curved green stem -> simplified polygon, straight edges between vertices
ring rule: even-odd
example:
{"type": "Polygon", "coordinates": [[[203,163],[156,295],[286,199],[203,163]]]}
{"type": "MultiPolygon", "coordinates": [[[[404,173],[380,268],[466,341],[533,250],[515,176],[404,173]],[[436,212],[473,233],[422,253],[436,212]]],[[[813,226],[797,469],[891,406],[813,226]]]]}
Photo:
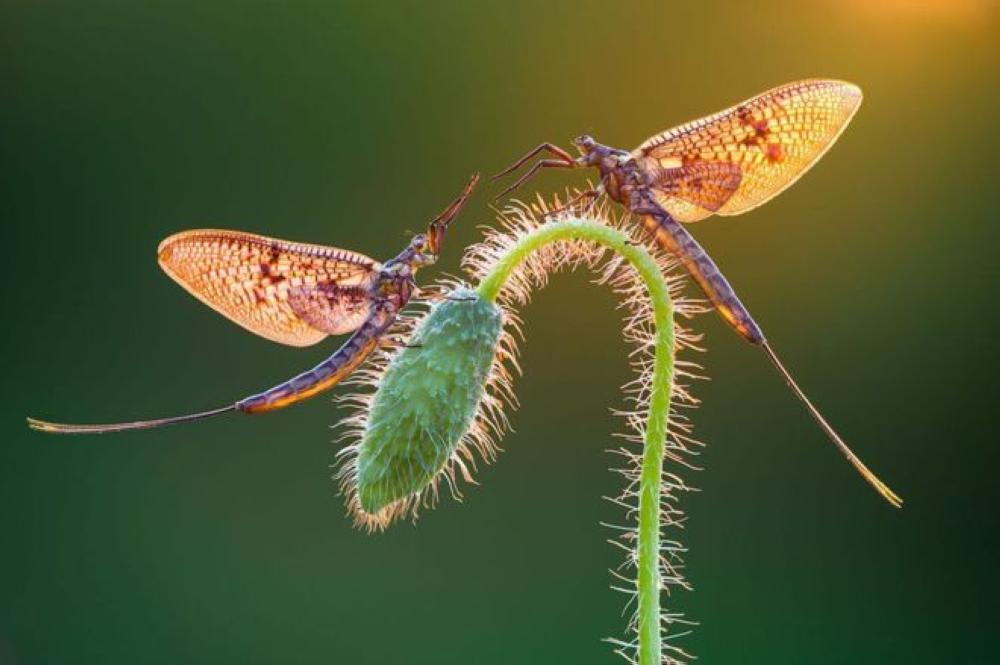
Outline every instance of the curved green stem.
{"type": "Polygon", "coordinates": [[[550,243],[562,240],[583,240],[599,244],[616,252],[628,261],[643,281],[651,302],[655,326],[655,350],[648,418],[645,433],[639,492],[639,511],[636,553],[637,561],[638,661],[639,665],[657,665],[661,664],[660,597],[661,582],[659,564],[661,479],[674,373],[674,344],[673,307],[667,284],[656,262],[643,246],[630,243],[630,238],[620,231],[596,221],[586,220],[570,220],[545,224],[522,237],[479,284],[478,292],[482,298],[494,301],[514,269],[533,252],[550,243]]]}

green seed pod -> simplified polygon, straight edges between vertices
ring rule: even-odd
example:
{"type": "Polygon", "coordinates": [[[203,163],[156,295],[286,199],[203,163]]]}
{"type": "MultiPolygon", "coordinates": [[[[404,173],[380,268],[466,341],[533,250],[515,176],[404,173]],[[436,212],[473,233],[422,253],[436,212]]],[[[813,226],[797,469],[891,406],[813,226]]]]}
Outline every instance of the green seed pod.
{"type": "Polygon", "coordinates": [[[347,470],[345,481],[353,498],[351,507],[359,521],[370,526],[383,526],[396,517],[416,508],[424,491],[434,487],[443,471],[451,482],[450,465],[462,448],[480,410],[502,332],[502,312],[498,306],[479,297],[475,291],[463,287],[452,291],[448,299],[436,305],[418,325],[407,346],[391,361],[378,383],[359,442],[353,448],[354,459],[347,470]]]}

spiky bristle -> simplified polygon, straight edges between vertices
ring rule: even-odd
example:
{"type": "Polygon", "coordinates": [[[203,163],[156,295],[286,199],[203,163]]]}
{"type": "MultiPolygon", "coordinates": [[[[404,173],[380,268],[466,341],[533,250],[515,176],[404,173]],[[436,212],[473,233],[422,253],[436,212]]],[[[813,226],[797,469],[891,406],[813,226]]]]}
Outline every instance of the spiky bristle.
{"type": "Polygon", "coordinates": [[[341,452],[344,461],[339,476],[355,521],[370,530],[383,528],[397,518],[415,514],[421,505],[436,500],[438,483],[443,479],[454,495],[458,496],[457,475],[470,482],[476,462],[473,450],[488,461],[496,457],[494,438],[504,428],[503,412],[492,393],[487,393],[487,383],[509,385],[502,375],[494,372],[495,358],[502,331],[501,310],[466,287],[457,286],[417,324],[408,344],[397,352],[375,380],[377,388],[370,398],[358,396],[364,408],[355,417],[357,440],[341,452]]]}
{"type": "MultiPolygon", "coordinates": [[[[461,436],[453,425],[442,429],[447,440],[419,450],[434,450],[432,464],[422,458],[408,478],[420,478],[418,483],[378,483],[384,465],[375,452],[397,448],[391,445],[372,447],[370,469],[377,472],[365,481],[363,445],[366,433],[378,428],[378,394],[368,391],[344,398],[358,407],[354,416],[346,421],[355,443],[344,450],[340,481],[356,523],[370,530],[381,530],[397,518],[416,515],[419,508],[436,502],[441,478],[458,498],[457,476],[471,483],[477,459],[492,462],[498,450],[496,440],[508,427],[504,406],[517,407],[511,380],[520,372],[515,336],[524,339],[516,309],[530,301],[532,291],[546,285],[551,274],[566,269],[587,268],[597,273],[596,283],[608,285],[620,298],[625,312],[624,339],[634,347],[629,359],[636,376],[623,387],[626,407],[613,412],[624,420],[623,443],[610,451],[620,461],[613,470],[625,479],[625,489],[610,501],[626,510],[625,525],[608,525],[615,533],[609,541],[627,553],[624,563],[614,571],[612,588],[629,595],[626,609],[634,604],[635,594],[637,492],[654,356],[655,331],[649,298],[641,278],[627,261],[612,251],[581,239],[552,242],[527,255],[513,270],[496,296],[503,327],[495,340],[480,399],[461,436]],[[378,491],[366,493],[361,486],[370,481],[378,491]],[[438,468],[431,478],[427,469],[438,468]]],[[[498,214],[499,227],[486,229],[484,241],[467,248],[462,264],[472,281],[480,282],[523,238],[550,220],[563,203],[557,197],[549,203],[540,197],[533,203],[515,203],[498,214]]],[[[661,543],[660,570],[661,592],[677,587],[690,589],[683,567],[684,546],[672,536],[685,519],[678,502],[681,494],[694,490],[674,471],[664,471],[661,484],[661,543]]],[[[666,455],[677,467],[696,468],[690,461],[702,444],[693,438],[691,423],[679,410],[698,404],[685,383],[698,377],[699,365],[675,357],[666,455]]],[[[684,296],[686,278],[673,259],[654,247],[647,247],[667,280],[676,315],[674,325],[675,351],[699,350],[700,337],[676,322],[709,310],[703,301],[684,296]]],[[[692,658],[673,642],[691,626],[682,614],[664,610],[661,617],[665,663],[683,663],[692,658]]],[[[358,381],[380,391],[402,356],[419,356],[420,348],[397,350],[386,362],[360,375],[358,381]]],[[[586,214],[629,235],[638,227],[599,203],[586,214]]],[[[636,622],[634,613],[629,620],[627,638],[607,640],[629,661],[635,662],[636,622]]],[[[418,326],[412,343],[429,343],[422,333],[435,309],[418,326]]],[[[416,420],[396,419],[405,425],[400,431],[419,432],[416,420]]],[[[442,284],[454,291],[465,286],[455,281],[442,284]]],[[[555,214],[553,219],[570,219],[571,213],[555,214]]]]}
{"type": "MultiPolygon", "coordinates": [[[[627,407],[613,412],[624,420],[625,431],[617,435],[625,443],[609,452],[622,461],[612,469],[626,480],[621,494],[607,499],[626,511],[626,525],[608,525],[615,534],[609,541],[627,553],[624,563],[613,574],[612,588],[629,596],[625,607],[634,607],[635,592],[638,486],[654,356],[655,333],[649,296],[639,275],[619,254],[581,239],[553,242],[530,254],[507,279],[497,298],[507,322],[519,322],[514,310],[530,301],[532,291],[545,286],[551,274],[560,270],[586,268],[597,273],[596,282],[610,286],[627,312],[624,321],[624,338],[633,348],[629,358],[636,377],[622,387],[627,407]]],[[[516,202],[500,213],[498,229],[487,229],[484,241],[468,249],[462,263],[473,280],[481,280],[522,238],[548,221],[572,219],[572,212],[559,212],[563,202],[557,198],[549,202],[540,197],[533,203],[516,202]]],[[[683,556],[686,550],[676,537],[666,537],[665,531],[675,534],[686,518],[679,504],[679,495],[694,490],[676,472],[664,471],[661,484],[661,540],[660,579],[664,593],[675,587],[691,589],[683,571],[683,556]]],[[[699,377],[700,365],[675,357],[675,379],[672,390],[666,453],[668,461],[682,467],[696,469],[691,460],[702,444],[693,437],[691,421],[678,410],[696,406],[698,402],[689,392],[687,383],[699,377]]],[[[668,284],[675,311],[675,351],[700,350],[701,337],[676,322],[711,310],[704,301],[684,296],[687,278],[673,257],[646,243],[668,284]]],[[[673,642],[688,631],[691,623],[679,613],[663,610],[661,618],[665,663],[683,663],[692,658],[673,642]]],[[[601,202],[586,214],[629,235],[639,227],[601,202]]],[[[636,616],[633,612],[628,623],[628,639],[607,639],[631,663],[636,661],[636,616]]],[[[516,364],[516,347],[509,346],[509,361],[516,364]]]]}

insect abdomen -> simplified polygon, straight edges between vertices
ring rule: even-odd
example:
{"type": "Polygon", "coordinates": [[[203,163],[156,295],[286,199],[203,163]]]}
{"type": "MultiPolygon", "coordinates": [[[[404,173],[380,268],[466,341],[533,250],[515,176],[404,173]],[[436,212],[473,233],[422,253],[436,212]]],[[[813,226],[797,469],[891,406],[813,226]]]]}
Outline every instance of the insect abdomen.
{"type": "Polygon", "coordinates": [[[317,366],[298,375],[266,391],[243,399],[236,403],[236,409],[246,413],[258,413],[278,409],[309,398],[334,386],[353,372],[368,356],[375,348],[381,335],[389,325],[376,315],[368,319],[340,349],[317,366]]]}
{"type": "Polygon", "coordinates": [[[714,307],[727,322],[742,336],[753,344],[762,344],[765,340],[763,333],[726,279],[708,254],[687,231],[683,226],[665,213],[644,213],[641,218],[643,226],[655,239],[658,245],[677,256],[708,297],[714,307]]]}

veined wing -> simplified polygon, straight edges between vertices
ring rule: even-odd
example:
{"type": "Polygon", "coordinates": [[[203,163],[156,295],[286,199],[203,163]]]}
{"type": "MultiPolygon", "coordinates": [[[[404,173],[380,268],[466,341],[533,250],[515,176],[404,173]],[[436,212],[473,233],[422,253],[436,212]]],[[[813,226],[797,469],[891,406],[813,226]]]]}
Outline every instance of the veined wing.
{"type": "Polygon", "coordinates": [[[764,203],[791,185],[823,155],[841,134],[861,103],[862,93],[856,85],[836,80],[806,80],[780,86],[718,113],[686,124],[653,137],[634,150],[632,155],[649,174],[651,185],[660,203],[678,220],[688,222],[698,221],[712,214],[737,215],[764,203]],[[733,180],[733,166],[739,169],[739,182],[724,200],[719,200],[720,192],[730,188],[733,180]],[[705,164],[729,165],[725,168],[705,169],[705,164]]]}
{"type": "Polygon", "coordinates": [[[251,332],[276,342],[294,346],[307,346],[318,342],[329,334],[341,334],[360,327],[370,309],[370,288],[380,266],[375,260],[361,254],[337,248],[292,242],[236,231],[207,229],[182,232],[166,238],[158,247],[158,260],[164,271],[194,296],[218,312],[251,332]]]}

